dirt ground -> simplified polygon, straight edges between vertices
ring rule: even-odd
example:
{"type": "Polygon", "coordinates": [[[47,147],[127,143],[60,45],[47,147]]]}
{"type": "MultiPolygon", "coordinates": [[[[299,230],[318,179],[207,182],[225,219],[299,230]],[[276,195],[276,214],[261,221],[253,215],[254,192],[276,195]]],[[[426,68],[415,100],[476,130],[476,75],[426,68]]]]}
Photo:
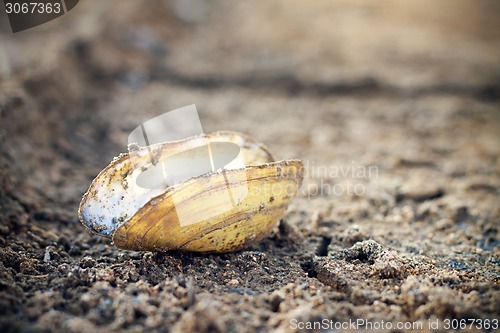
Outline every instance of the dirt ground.
{"type": "Polygon", "coordinates": [[[12,34],[3,13],[0,22],[0,331],[51,332],[157,331],[162,332],[285,332],[306,329],[308,323],[327,321],[331,326],[319,328],[338,332],[380,328],[379,332],[446,332],[446,324],[468,322],[464,331],[493,331],[500,318],[500,2],[487,0],[407,1],[299,0],[233,1],[106,1],[85,1],[57,20],[27,31],[12,34]],[[128,133],[138,125],[156,115],[190,104],[197,104],[205,131],[228,130],[245,132],[265,143],[278,159],[299,158],[306,164],[306,178],[299,195],[271,235],[242,252],[219,255],[213,254],[132,252],[118,249],[108,240],[88,233],[78,220],[77,209],[82,196],[97,173],[126,148],[128,133]],[[365,326],[333,326],[364,319],[365,326]]]}

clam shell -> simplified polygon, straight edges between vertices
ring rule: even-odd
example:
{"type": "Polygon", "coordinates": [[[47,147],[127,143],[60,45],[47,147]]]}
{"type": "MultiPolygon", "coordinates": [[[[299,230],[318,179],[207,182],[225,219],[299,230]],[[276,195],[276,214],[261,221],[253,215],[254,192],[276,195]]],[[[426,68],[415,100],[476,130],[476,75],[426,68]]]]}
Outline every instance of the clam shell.
{"type": "Polygon", "coordinates": [[[272,156],[264,146],[248,136],[233,132],[217,132],[212,134],[193,137],[179,141],[156,144],[115,158],[94,180],[83,198],[79,208],[79,218],[87,228],[103,236],[111,238],[116,246],[125,249],[155,251],[181,250],[201,252],[226,252],[235,251],[259,240],[266,235],[281,218],[300,187],[303,176],[303,166],[300,160],[274,162],[272,156]],[[239,147],[238,157],[245,164],[228,165],[215,171],[211,171],[186,179],[165,178],[166,182],[157,186],[148,187],[140,182],[142,177],[163,161],[174,161],[172,165],[179,169],[175,161],[182,160],[195,165],[201,150],[207,143],[223,152],[227,144],[239,147]]]}

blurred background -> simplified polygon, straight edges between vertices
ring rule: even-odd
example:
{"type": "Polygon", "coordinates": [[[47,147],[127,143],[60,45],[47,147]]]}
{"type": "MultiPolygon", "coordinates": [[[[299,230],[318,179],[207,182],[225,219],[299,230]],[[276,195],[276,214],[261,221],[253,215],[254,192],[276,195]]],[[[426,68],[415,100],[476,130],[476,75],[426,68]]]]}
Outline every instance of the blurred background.
{"type": "MultiPolygon", "coordinates": [[[[39,191],[51,191],[53,184],[61,184],[58,189],[74,205],[92,177],[114,156],[125,150],[128,133],[139,124],[159,114],[190,104],[197,104],[205,131],[226,130],[242,131],[267,144],[278,159],[301,158],[317,166],[362,164],[377,166],[386,185],[393,190],[415,174],[415,169],[408,175],[400,162],[418,166],[432,164],[425,172],[437,172],[431,184],[443,179],[442,174],[470,174],[480,178],[498,170],[498,103],[500,91],[500,35],[499,22],[500,4],[495,1],[316,1],[312,4],[302,1],[258,1],[249,3],[222,1],[165,0],[140,3],[133,1],[85,1],[62,17],[32,29],[12,34],[5,15],[1,17],[0,69],[2,101],[3,151],[8,153],[13,172],[39,191]],[[404,178],[395,180],[398,170],[403,170],[404,178]]],[[[425,187],[429,184],[419,173],[414,181],[425,187]]]]}
{"type": "MultiPolygon", "coordinates": [[[[13,35],[4,12],[0,16],[0,205],[3,245],[23,244],[24,256],[42,261],[46,247],[61,244],[63,253],[71,247],[80,248],[69,257],[59,256],[68,263],[90,254],[116,256],[118,252],[105,241],[94,241],[77,222],[76,207],[91,181],[119,152],[125,152],[128,134],[139,124],[161,113],[196,103],[205,132],[228,130],[244,132],[265,143],[278,159],[302,158],[309,167],[303,193],[294,203],[286,220],[305,238],[301,252],[314,251],[319,238],[347,248],[356,241],[372,238],[403,253],[423,253],[446,267],[476,267],[479,276],[498,279],[498,249],[500,165],[500,2],[492,0],[395,1],[327,0],[304,1],[292,0],[240,1],[167,0],[161,1],[105,0],[81,2],[67,14],[46,24],[13,35]],[[374,177],[332,177],[313,168],[352,165],[375,166],[379,172],[374,177]],[[363,195],[320,193],[314,190],[323,185],[349,182],[363,185],[363,195]],[[483,252],[473,263],[466,260],[478,249],[483,252]],[[45,233],[54,233],[55,240],[48,241],[45,233]]],[[[22,299],[45,287],[15,277],[20,265],[14,267],[9,281],[14,285],[25,283],[25,291],[17,291],[22,299]]],[[[7,297],[6,305],[26,315],[26,307],[7,297]]],[[[34,269],[42,275],[51,270],[42,263],[34,269]]],[[[494,312],[489,303],[480,308],[488,314],[494,312]]],[[[41,305],[42,313],[33,315],[32,322],[48,310],[41,305]]],[[[412,319],[414,308],[407,311],[412,319]]]]}

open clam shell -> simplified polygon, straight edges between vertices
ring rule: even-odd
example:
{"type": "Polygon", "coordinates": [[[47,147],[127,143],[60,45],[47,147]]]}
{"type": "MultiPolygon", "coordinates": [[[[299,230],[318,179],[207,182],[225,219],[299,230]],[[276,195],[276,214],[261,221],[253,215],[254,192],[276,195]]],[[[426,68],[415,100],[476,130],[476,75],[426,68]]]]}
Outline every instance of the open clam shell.
{"type": "Polygon", "coordinates": [[[120,156],[112,161],[94,180],[82,199],[79,209],[79,217],[83,224],[92,231],[112,239],[115,245],[123,249],[155,251],[181,250],[201,252],[226,252],[235,251],[259,240],[267,234],[283,215],[288,205],[295,196],[301,184],[303,176],[303,166],[301,161],[293,160],[274,162],[272,156],[264,146],[248,136],[233,132],[217,132],[212,134],[193,137],[183,140],[152,145],[120,156]],[[156,177],[160,173],[165,177],[156,177]]]}

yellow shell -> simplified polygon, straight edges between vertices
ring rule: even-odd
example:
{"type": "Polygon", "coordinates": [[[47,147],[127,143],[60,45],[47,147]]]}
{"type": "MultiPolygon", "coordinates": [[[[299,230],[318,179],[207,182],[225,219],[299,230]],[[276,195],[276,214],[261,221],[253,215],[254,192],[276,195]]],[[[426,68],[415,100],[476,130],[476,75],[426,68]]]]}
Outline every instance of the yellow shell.
{"type": "Polygon", "coordinates": [[[303,163],[298,160],[274,162],[272,156],[264,146],[248,136],[233,132],[217,132],[212,134],[193,137],[183,140],[152,145],[140,150],[121,155],[110,163],[94,180],[82,199],[79,209],[80,220],[89,229],[103,236],[110,237],[116,246],[124,249],[156,251],[180,250],[202,252],[229,252],[241,249],[265,236],[281,218],[300,187],[303,176],[303,163]],[[243,167],[223,168],[209,170],[189,179],[173,180],[167,177],[163,185],[156,187],[147,185],[147,173],[154,173],[155,167],[166,160],[173,167],[182,169],[181,161],[199,165],[198,170],[204,170],[200,163],[206,144],[226,158],[226,152],[238,148],[237,156],[244,162],[243,167]]]}

